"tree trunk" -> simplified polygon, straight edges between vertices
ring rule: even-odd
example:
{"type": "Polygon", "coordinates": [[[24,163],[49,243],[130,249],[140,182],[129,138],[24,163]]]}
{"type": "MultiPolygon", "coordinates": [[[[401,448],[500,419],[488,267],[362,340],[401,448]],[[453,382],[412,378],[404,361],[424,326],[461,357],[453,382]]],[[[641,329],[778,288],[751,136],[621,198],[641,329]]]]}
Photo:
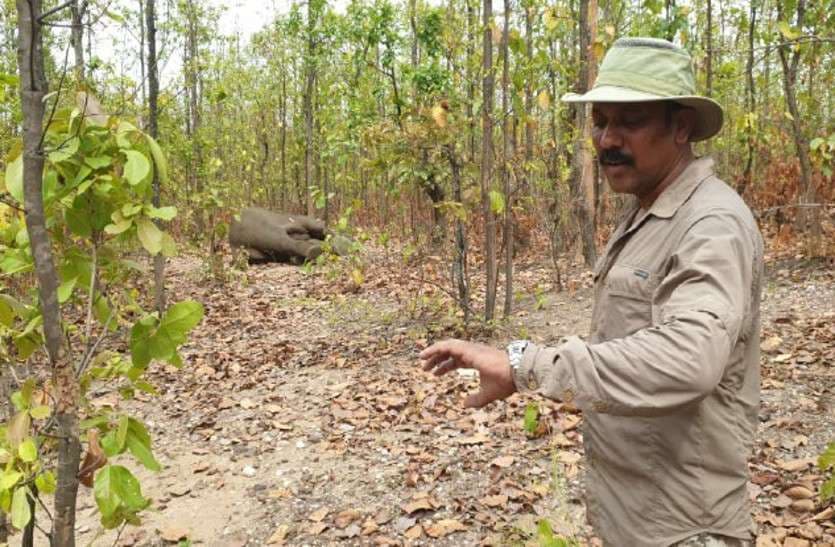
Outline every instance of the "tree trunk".
{"type": "Polygon", "coordinates": [[[469,146],[469,162],[475,162],[476,150],[476,121],[473,110],[475,102],[477,70],[474,65],[475,59],[475,43],[478,35],[477,28],[477,18],[474,0],[465,0],[467,5],[468,21],[467,62],[468,83],[467,88],[467,116],[469,128],[468,140],[469,146]]]}
{"type": "Polygon", "coordinates": [[[493,319],[496,300],[497,264],[495,238],[495,216],[492,210],[489,195],[492,184],[493,156],[493,122],[492,117],[494,88],[492,52],[492,32],[491,28],[492,10],[492,0],[483,0],[483,55],[482,66],[483,70],[482,91],[482,155],[481,176],[482,210],[484,218],[485,240],[486,282],[485,317],[488,322],[493,319]]]}
{"type": "Polygon", "coordinates": [[[512,148],[510,135],[516,132],[511,126],[509,96],[509,29],[512,6],[510,0],[504,0],[504,24],[502,46],[503,69],[502,76],[502,113],[503,117],[502,132],[502,167],[503,189],[505,197],[504,226],[505,262],[505,295],[503,311],[504,318],[511,314],[513,293],[513,248],[514,244],[513,225],[511,175],[512,148]]]}
{"type": "Polygon", "coordinates": [[[305,192],[305,209],[308,216],[314,216],[314,205],[311,193],[311,186],[315,183],[312,179],[313,173],[314,135],[313,136],[314,124],[313,97],[316,87],[317,70],[316,65],[316,42],[314,34],[318,12],[313,6],[312,0],[308,0],[307,13],[307,56],[305,66],[305,86],[303,98],[303,103],[305,126],[305,157],[304,170],[305,192]]]}
{"type": "Polygon", "coordinates": [[[83,81],[85,73],[84,68],[83,35],[83,18],[87,5],[87,0],[82,0],[79,4],[79,0],[74,0],[70,6],[71,12],[71,25],[70,42],[73,48],[74,56],[74,71],[77,83],[83,81]]]}
{"type": "MultiPolygon", "coordinates": [[[[147,55],[148,79],[148,129],[150,136],[156,140],[158,136],[158,100],[159,90],[156,45],[155,0],[148,0],[145,11],[148,49],[147,55]]],[[[154,258],[155,305],[161,317],[166,307],[166,298],[164,281],[165,259],[159,252],[154,258]]],[[[154,207],[160,207],[160,181],[158,172],[155,165],[153,177],[153,203],[154,207]]],[[[156,220],[157,225],[161,228],[161,221],[156,220]]]]}
{"type": "Polygon", "coordinates": [[[187,52],[186,79],[189,97],[189,106],[191,125],[191,160],[189,170],[192,180],[192,189],[198,194],[198,201],[195,212],[196,233],[201,237],[205,230],[205,221],[203,208],[200,204],[203,192],[203,183],[201,170],[202,166],[202,148],[200,142],[201,113],[200,109],[198,53],[198,14],[193,0],[188,0],[187,5],[188,14],[187,29],[187,52]]]}
{"type": "Polygon", "coordinates": [[[754,74],[754,46],[756,23],[756,2],[752,0],[750,7],[748,34],[748,50],[746,66],[746,110],[747,120],[746,124],[747,132],[747,157],[741,183],[738,189],[740,195],[744,195],[747,189],[751,185],[753,177],[753,171],[754,153],[758,123],[756,119],[756,104],[754,74]]]}
{"type": "MultiPolygon", "coordinates": [[[[464,323],[468,323],[470,310],[469,301],[469,282],[467,270],[467,243],[464,222],[460,215],[456,215],[455,230],[455,258],[453,264],[453,283],[457,290],[458,304],[464,315],[464,323]]],[[[446,144],[445,149],[450,165],[453,197],[457,204],[462,204],[461,171],[461,163],[456,155],[454,144],[446,144]]]]}
{"type": "MultiPolygon", "coordinates": [[[[571,187],[572,207],[578,226],[582,244],[583,254],[586,265],[590,267],[594,265],[597,253],[595,244],[596,230],[593,208],[595,179],[594,157],[589,144],[591,136],[591,116],[589,115],[590,105],[576,104],[576,126],[581,132],[575,142],[572,166],[571,187]]],[[[597,0],[580,0],[580,13],[579,22],[581,63],[577,89],[577,93],[584,93],[593,85],[596,69],[596,61],[592,45],[596,34],[597,0]]]]}
{"type": "Polygon", "coordinates": [[[288,184],[286,173],[286,145],[287,123],[287,104],[286,81],[286,75],[282,75],[281,86],[280,111],[281,118],[280,139],[280,182],[281,186],[280,191],[280,201],[282,210],[286,209],[286,191],[288,184]]]}
{"type": "MultiPolygon", "coordinates": [[[[797,229],[804,233],[807,244],[807,250],[812,254],[817,253],[821,229],[819,217],[819,209],[813,205],[816,201],[816,191],[812,178],[812,170],[809,154],[809,144],[806,136],[803,131],[795,90],[797,82],[798,67],[802,52],[798,46],[792,53],[790,44],[785,44],[777,48],[783,71],[784,94],[788,110],[792,118],[791,123],[796,151],[800,165],[801,177],[798,198],[798,210],[796,220],[797,229]]],[[[802,26],[805,14],[805,0],[797,0],[797,25],[802,26]]]]}
{"type": "Polygon", "coordinates": [[[78,387],[65,349],[57,291],[59,282],[53,258],[49,234],[47,230],[43,204],[42,183],[44,156],[41,141],[44,111],[44,97],[48,88],[43,65],[43,50],[41,29],[37,21],[41,13],[41,0],[17,0],[18,20],[18,65],[20,73],[20,96],[24,130],[23,173],[25,220],[35,266],[43,322],[44,340],[51,367],[55,402],[54,417],[58,432],[57,465],[57,488],[55,495],[52,535],[52,545],[59,547],[71,547],[75,546],[74,531],[80,450],[78,431],[78,387]]]}
{"type": "Polygon", "coordinates": [[[706,51],[706,63],[705,67],[706,73],[706,96],[711,97],[713,93],[713,71],[712,67],[713,55],[712,37],[713,33],[712,29],[713,17],[711,0],[707,0],[706,11],[706,43],[705,47],[706,51]]]}

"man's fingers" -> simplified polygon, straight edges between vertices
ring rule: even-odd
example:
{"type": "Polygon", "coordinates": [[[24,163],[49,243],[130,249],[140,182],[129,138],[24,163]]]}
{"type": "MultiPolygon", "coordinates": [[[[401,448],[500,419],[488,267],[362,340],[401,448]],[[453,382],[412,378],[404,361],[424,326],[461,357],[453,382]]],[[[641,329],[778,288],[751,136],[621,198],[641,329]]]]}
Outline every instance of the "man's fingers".
{"type": "Polygon", "coordinates": [[[460,367],[460,365],[454,358],[449,358],[441,363],[433,372],[436,376],[440,376],[445,374],[455,369],[460,367]]]}
{"type": "Polygon", "coordinates": [[[430,370],[439,364],[451,359],[450,355],[446,353],[435,353],[431,357],[425,358],[425,362],[422,368],[426,371],[430,370]]]}

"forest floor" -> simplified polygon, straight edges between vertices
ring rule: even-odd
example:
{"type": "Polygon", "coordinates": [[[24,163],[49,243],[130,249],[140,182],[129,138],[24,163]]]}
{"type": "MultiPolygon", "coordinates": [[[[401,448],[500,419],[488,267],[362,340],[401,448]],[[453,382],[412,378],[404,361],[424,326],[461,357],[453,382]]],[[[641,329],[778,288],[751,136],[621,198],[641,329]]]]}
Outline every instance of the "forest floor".
{"type": "MultiPolygon", "coordinates": [[[[141,527],[100,534],[91,490],[81,492],[78,545],[172,545],[185,538],[196,544],[230,547],[249,545],[411,544],[422,545],[536,544],[537,522],[547,518],[554,531],[577,538],[580,544],[595,543],[585,525],[581,485],[584,463],[578,428],[583,415],[558,403],[518,395],[476,411],[461,408],[462,395],[477,382],[463,371],[438,379],[420,370],[416,354],[431,341],[460,332],[461,316],[449,311],[441,257],[415,257],[408,265],[397,255],[366,251],[362,277],[344,265],[325,266],[310,272],[288,265],[252,266],[221,284],[210,280],[202,260],[185,257],[171,262],[168,272],[172,299],[194,298],[204,303],[207,314],[183,352],[186,367],[158,369],[153,378],[161,393],[158,398],[142,397],[120,408],[143,416],[152,432],[156,455],[165,468],[158,475],[134,468],[153,504],[141,527]],[[539,430],[529,435],[522,424],[528,402],[537,401],[541,410],[539,430]]],[[[757,447],[750,463],[760,545],[835,545],[832,508],[821,507],[816,494],[822,480],[812,463],[828,442],[835,440],[835,282],[832,263],[808,263],[798,259],[770,257],[763,303],[763,398],[757,447]]],[[[544,259],[517,265],[517,296],[513,316],[488,335],[485,331],[469,335],[499,345],[519,336],[546,342],[587,330],[591,307],[590,274],[575,265],[567,269],[569,290],[555,292],[551,265],[544,259]]],[[[118,404],[116,394],[100,393],[96,404],[118,404]]]]}

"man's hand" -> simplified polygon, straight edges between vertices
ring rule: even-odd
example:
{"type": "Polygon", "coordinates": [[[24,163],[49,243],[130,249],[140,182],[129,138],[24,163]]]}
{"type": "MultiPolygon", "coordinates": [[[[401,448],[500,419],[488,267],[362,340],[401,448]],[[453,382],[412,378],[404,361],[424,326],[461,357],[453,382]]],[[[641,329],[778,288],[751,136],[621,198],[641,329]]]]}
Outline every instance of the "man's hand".
{"type": "Polygon", "coordinates": [[[423,370],[430,371],[439,376],[459,368],[469,368],[477,370],[480,374],[480,388],[478,392],[469,395],[465,401],[465,406],[479,408],[498,399],[504,399],[516,391],[508,358],[506,352],[483,344],[479,344],[458,340],[447,340],[434,344],[421,352],[419,357],[424,361],[423,370]]]}

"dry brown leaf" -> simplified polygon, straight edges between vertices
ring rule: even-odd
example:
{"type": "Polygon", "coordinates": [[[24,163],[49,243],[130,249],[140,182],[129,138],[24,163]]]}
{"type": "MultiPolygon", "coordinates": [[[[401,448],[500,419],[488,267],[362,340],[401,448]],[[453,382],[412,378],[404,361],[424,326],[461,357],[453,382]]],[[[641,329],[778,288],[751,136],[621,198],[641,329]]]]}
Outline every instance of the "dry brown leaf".
{"type": "Polygon", "coordinates": [[[790,472],[796,472],[807,468],[814,465],[816,462],[816,458],[801,458],[801,459],[779,462],[778,463],[779,467],[785,471],[790,472]]]}
{"type": "Polygon", "coordinates": [[[482,433],[480,433],[472,436],[464,437],[458,439],[458,443],[464,445],[470,445],[481,444],[489,441],[489,437],[482,433]]]}
{"type": "Polygon", "coordinates": [[[368,536],[374,533],[379,530],[379,526],[375,520],[371,518],[367,518],[363,523],[362,528],[361,535],[368,536]]]}
{"type": "Polygon", "coordinates": [[[770,353],[775,351],[779,348],[783,341],[781,337],[775,335],[770,337],[766,339],[761,343],[761,347],[762,351],[770,353]]]}
{"type": "Polygon", "coordinates": [[[289,532],[289,525],[283,524],[277,528],[267,541],[267,545],[284,545],[287,536],[289,532]]]}
{"type": "Polygon", "coordinates": [[[409,539],[419,539],[423,534],[423,529],[420,524],[416,524],[416,525],[408,529],[404,534],[405,537],[409,539]]]}
{"type": "Polygon", "coordinates": [[[504,456],[498,457],[491,461],[489,465],[494,466],[501,468],[506,468],[511,466],[515,461],[513,456],[508,455],[504,456]]]}
{"type": "Polygon", "coordinates": [[[435,509],[430,498],[421,498],[423,499],[418,499],[406,504],[400,506],[405,513],[410,515],[416,512],[423,510],[433,510],[435,509]]]}
{"type": "Polygon", "coordinates": [[[357,511],[352,509],[348,509],[341,512],[335,517],[334,521],[335,525],[339,528],[344,528],[356,520],[360,518],[361,514],[357,511]]]}
{"type": "Polygon", "coordinates": [[[443,519],[426,527],[425,530],[426,534],[433,538],[441,538],[459,531],[466,531],[467,527],[457,520],[453,519],[443,519]]]}
{"type": "Polygon", "coordinates": [[[815,510],[815,504],[813,500],[809,499],[799,499],[790,504],[790,508],[794,511],[798,513],[804,513],[811,512],[815,510]]]}
{"type": "Polygon", "coordinates": [[[811,547],[811,543],[807,540],[793,537],[787,537],[783,544],[783,547],[811,547]]]}
{"type": "Polygon", "coordinates": [[[785,495],[795,500],[804,499],[809,499],[813,497],[814,493],[810,490],[803,486],[798,485],[788,488],[784,493],[785,495]]]}
{"type": "Polygon", "coordinates": [[[309,515],[308,519],[314,522],[320,522],[325,519],[329,512],[328,508],[323,507],[309,515]]]}
{"type": "Polygon", "coordinates": [[[479,500],[483,505],[490,507],[505,507],[508,501],[508,496],[504,495],[494,495],[485,497],[479,500]]]}
{"type": "Polygon", "coordinates": [[[818,521],[827,521],[833,519],[835,516],[835,507],[831,506],[820,512],[813,517],[813,520],[818,521]]]}
{"type": "Polygon", "coordinates": [[[189,530],[183,527],[172,525],[168,525],[160,529],[160,537],[164,540],[170,542],[177,542],[186,538],[189,534],[189,530]]]}
{"type": "Polygon", "coordinates": [[[98,429],[90,428],[87,432],[88,448],[77,475],[80,483],[89,488],[93,488],[93,477],[96,471],[107,463],[107,457],[104,453],[100,445],[98,438],[98,429]]]}
{"type": "Polygon", "coordinates": [[[322,522],[318,522],[313,524],[308,528],[308,532],[312,535],[318,535],[325,531],[329,526],[327,523],[322,522]]]}

